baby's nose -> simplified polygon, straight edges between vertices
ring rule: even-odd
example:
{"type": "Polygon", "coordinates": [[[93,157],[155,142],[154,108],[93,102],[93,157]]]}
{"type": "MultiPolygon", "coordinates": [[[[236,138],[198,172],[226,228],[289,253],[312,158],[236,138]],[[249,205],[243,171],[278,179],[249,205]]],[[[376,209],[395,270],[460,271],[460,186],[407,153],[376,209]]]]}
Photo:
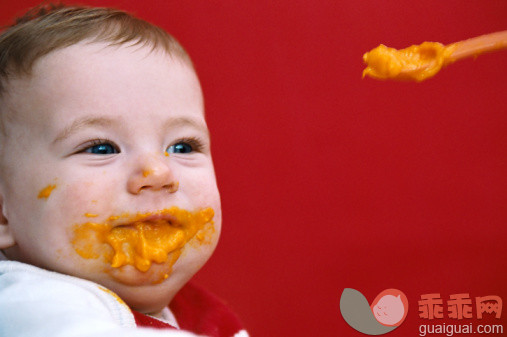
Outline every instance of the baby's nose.
{"type": "Polygon", "coordinates": [[[154,156],[141,158],[141,165],[138,165],[132,173],[127,183],[128,191],[133,194],[138,194],[145,190],[154,190],[152,191],[164,190],[173,193],[178,190],[179,184],[170,165],[168,158],[165,156],[161,155],[160,158],[154,156]]]}

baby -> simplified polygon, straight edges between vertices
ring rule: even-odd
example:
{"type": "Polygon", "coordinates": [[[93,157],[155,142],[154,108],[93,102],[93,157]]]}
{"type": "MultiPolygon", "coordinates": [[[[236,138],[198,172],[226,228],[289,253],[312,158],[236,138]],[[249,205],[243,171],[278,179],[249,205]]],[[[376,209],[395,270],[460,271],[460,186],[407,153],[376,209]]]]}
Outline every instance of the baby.
{"type": "Polygon", "coordinates": [[[123,336],[191,336],[190,332],[215,336],[247,336],[233,313],[214,296],[186,282],[204,265],[215,249],[221,231],[221,206],[211,157],[209,132],[205,120],[201,88],[189,57],[177,41],[161,29],[121,11],[101,8],[53,7],[32,11],[0,35],[0,248],[6,257],[0,263],[0,336],[123,336]]]}

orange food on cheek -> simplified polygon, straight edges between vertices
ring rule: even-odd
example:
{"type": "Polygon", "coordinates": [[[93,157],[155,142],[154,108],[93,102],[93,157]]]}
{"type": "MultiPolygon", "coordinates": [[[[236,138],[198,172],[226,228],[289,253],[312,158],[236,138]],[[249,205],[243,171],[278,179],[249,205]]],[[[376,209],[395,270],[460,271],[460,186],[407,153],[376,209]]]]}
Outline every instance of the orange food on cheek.
{"type": "Polygon", "coordinates": [[[74,229],[74,237],[72,241],[75,250],[81,257],[89,259],[103,257],[114,269],[130,264],[140,271],[145,272],[150,268],[152,263],[165,263],[171,253],[170,268],[175,263],[181,254],[183,247],[194,238],[200,243],[208,243],[214,229],[212,220],[214,213],[212,209],[208,208],[195,212],[191,212],[174,207],[151,214],[139,214],[126,225],[115,226],[108,221],[118,220],[118,216],[111,216],[106,223],[94,223],[90,222],[78,225],[74,229]],[[175,221],[169,221],[161,219],[152,221],[145,221],[141,220],[151,215],[167,215],[172,217],[175,221]]]}
{"type": "Polygon", "coordinates": [[[39,192],[38,197],[40,199],[45,198],[43,199],[47,199],[50,196],[52,192],[56,187],[56,185],[48,185],[39,192]]]}

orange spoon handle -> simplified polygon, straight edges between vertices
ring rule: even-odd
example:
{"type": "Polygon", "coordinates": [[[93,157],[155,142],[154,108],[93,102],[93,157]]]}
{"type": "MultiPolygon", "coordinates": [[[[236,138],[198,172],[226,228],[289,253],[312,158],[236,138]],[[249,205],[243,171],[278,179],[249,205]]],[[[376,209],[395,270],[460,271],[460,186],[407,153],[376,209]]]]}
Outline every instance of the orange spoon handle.
{"type": "Polygon", "coordinates": [[[507,48],[507,30],[479,36],[455,43],[454,44],[456,49],[452,52],[451,56],[453,60],[458,60],[481,54],[487,52],[491,52],[507,48]]]}

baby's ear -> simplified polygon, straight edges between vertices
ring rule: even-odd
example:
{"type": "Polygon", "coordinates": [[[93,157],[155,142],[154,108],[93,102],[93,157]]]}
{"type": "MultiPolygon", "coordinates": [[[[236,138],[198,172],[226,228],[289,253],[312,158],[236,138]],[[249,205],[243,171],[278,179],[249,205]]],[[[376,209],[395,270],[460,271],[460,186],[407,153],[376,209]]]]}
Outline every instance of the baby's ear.
{"type": "Polygon", "coordinates": [[[5,249],[15,245],[15,241],[13,236],[7,219],[5,216],[3,201],[0,195],[0,249],[5,249]]]}

